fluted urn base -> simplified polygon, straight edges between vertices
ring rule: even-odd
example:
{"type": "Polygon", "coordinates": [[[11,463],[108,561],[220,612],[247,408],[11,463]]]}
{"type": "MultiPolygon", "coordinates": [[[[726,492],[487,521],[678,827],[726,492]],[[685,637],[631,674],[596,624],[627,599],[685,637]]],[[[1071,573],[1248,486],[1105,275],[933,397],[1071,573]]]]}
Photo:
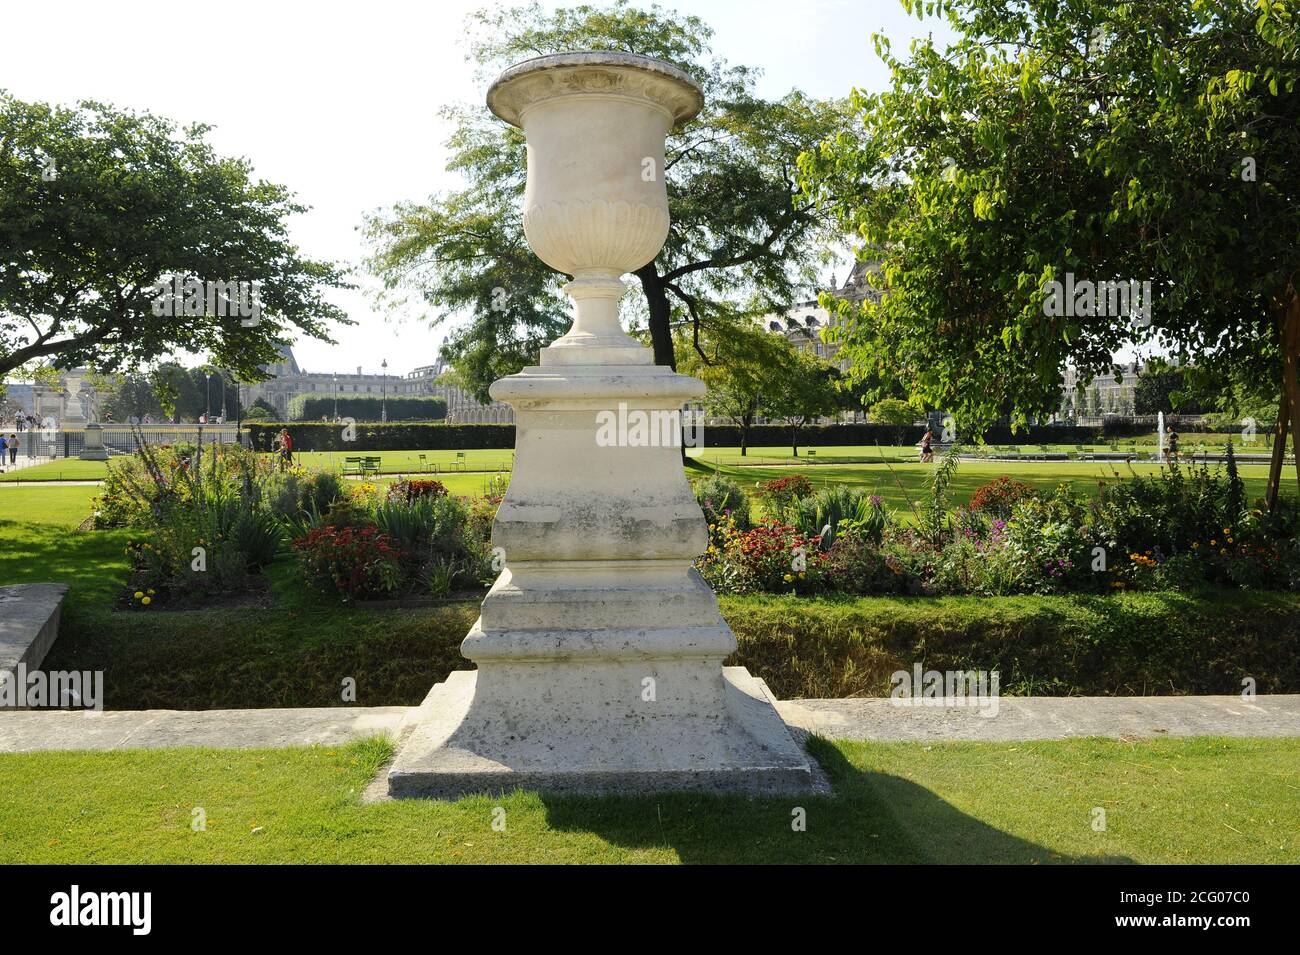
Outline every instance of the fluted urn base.
{"type": "MultiPolygon", "coordinates": [[[[652,364],[569,364],[563,346],[543,350],[543,364],[497,382],[491,392],[516,408],[516,458],[510,488],[494,522],[493,543],[505,553],[505,568],[484,600],[480,617],[461,647],[478,671],[455,673],[431,692],[389,773],[391,795],[445,797],[522,788],[561,792],[633,792],[681,789],[759,794],[807,791],[813,783],[809,760],[786,728],[765,685],[740,668],[722,666],[737,644],[692,559],[707,547],[707,529],[681,465],[680,432],[667,427],[638,428],[637,422],[659,422],[703,391],[700,382],[652,364]]],[[[606,354],[597,347],[572,349],[573,354],[606,354]]]]}

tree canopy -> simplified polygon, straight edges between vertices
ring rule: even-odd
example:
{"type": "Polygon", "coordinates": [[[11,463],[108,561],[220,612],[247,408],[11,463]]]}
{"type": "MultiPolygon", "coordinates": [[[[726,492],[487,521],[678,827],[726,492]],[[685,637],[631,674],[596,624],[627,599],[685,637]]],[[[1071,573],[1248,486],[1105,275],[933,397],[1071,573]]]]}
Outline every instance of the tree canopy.
{"type": "MultiPolygon", "coordinates": [[[[798,188],[797,160],[806,145],[831,136],[848,122],[844,104],[814,101],[796,90],[772,101],[754,93],[755,70],[728,64],[710,50],[712,30],[696,16],[680,16],[653,6],[641,10],[621,0],[607,7],[582,5],[547,13],[538,3],[521,9],[482,10],[469,19],[470,53],[485,84],[506,66],[529,57],[581,48],[633,52],[667,59],[690,73],[703,87],[706,107],[695,120],[669,134],[664,167],[672,226],[659,258],[635,273],[640,294],[626,301],[635,321],[648,329],[657,364],[677,366],[672,327],[682,323],[689,331],[684,340],[694,349],[705,332],[724,336],[751,323],[753,315],[781,310],[814,285],[817,267],[825,262],[829,220],[798,188]]],[[[454,125],[449,168],[465,177],[466,187],[369,216],[365,228],[373,253],[367,262],[393,300],[422,299],[435,323],[465,321],[451,330],[443,350],[468,388],[482,399],[490,382],[533,361],[539,348],[568,329],[568,301],[558,292],[563,279],[533,256],[523,236],[520,207],[526,179],[523,133],[490,116],[481,102],[445,108],[442,115],[454,125]]]]}
{"type": "Polygon", "coordinates": [[[250,381],[261,377],[257,366],[277,360],[278,346],[300,332],[328,341],[326,320],[347,321],[341,311],[321,298],[322,289],[345,284],[335,265],[305,259],[288,239],[286,219],[303,210],[284,186],[254,179],[247,160],[219,157],[203,140],[208,127],[196,124],[178,130],[170,120],[87,101],[73,108],[22,101],[0,90],[0,375],[35,361],[67,367],[87,365],[104,372],[135,368],[177,352],[207,353],[212,361],[250,381]],[[157,284],[175,276],[200,282],[240,282],[259,291],[261,314],[252,320],[225,308],[210,309],[206,294],[197,314],[156,315],[157,284]]]}
{"type": "Polygon", "coordinates": [[[845,351],[857,372],[882,363],[894,369],[917,400],[952,411],[965,433],[1007,413],[1017,421],[1057,409],[1061,371],[1068,362],[1088,377],[1110,371],[1115,353],[1128,345],[1164,350],[1224,390],[1233,374],[1278,389],[1280,327],[1287,309],[1295,309],[1300,246],[1300,99],[1295,88],[1300,65],[1294,4],[1273,0],[1150,0],[1140,3],[1083,0],[901,0],[909,11],[946,16],[958,39],[944,50],[927,38],[899,58],[879,36],[875,48],[892,72],[891,86],[881,94],[853,93],[858,130],[830,138],[801,158],[804,184],[861,244],[861,256],[880,259],[885,294],[860,305],[825,300],[837,313],[845,351]],[[1150,284],[1150,311],[1095,292],[1101,282],[1150,284]],[[1091,291],[1054,309],[1052,282],[1091,291]]]}

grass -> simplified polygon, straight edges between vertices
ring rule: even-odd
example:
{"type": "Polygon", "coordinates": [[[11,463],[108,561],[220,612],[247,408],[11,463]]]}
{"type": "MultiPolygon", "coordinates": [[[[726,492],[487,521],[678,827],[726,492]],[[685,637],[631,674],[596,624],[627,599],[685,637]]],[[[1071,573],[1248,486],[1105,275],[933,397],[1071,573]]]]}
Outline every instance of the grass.
{"type": "Polygon", "coordinates": [[[38,481],[62,481],[103,480],[107,474],[107,462],[99,461],[82,460],[75,458],[63,458],[41,464],[34,465],[0,473],[0,483],[20,483],[38,481]]]}
{"type": "MultiPolygon", "coordinates": [[[[499,450],[469,450],[464,452],[463,469],[456,457],[457,451],[395,451],[373,452],[301,452],[295,455],[297,463],[310,470],[342,470],[345,456],[378,456],[381,460],[381,472],[387,474],[428,475],[445,481],[447,477],[457,478],[469,474],[478,474],[480,484],[484,472],[510,471],[513,460],[513,449],[499,450]],[[421,454],[425,455],[426,461],[418,460],[421,454]]],[[[0,475],[0,483],[18,483],[42,481],[101,480],[106,478],[111,461],[85,461],[70,457],[27,467],[0,475]]]]}
{"type": "MultiPolygon", "coordinates": [[[[881,496],[891,508],[906,508],[908,498],[918,504],[925,498],[936,465],[907,463],[888,465],[819,465],[814,467],[720,466],[716,470],[752,492],[755,485],[796,473],[805,474],[816,488],[843,483],[881,496]]],[[[1050,491],[1062,482],[1095,494],[1103,484],[1126,480],[1134,474],[1156,474],[1160,469],[1159,465],[1097,462],[1026,462],[1020,463],[963,461],[949,482],[950,504],[966,504],[980,486],[997,477],[1009,474],[1017,480],[1050,491]]],[[[1263,497],[1267,483],[1267,465],[1239,465],[1239,471],[1250,498],[1263,497]]],[[[1294,479],[1283,483],[1284,493],[1294,493],[1294,479]]],[[[696,474],[715,469],[710,465],[691,469],[696,474]]]]}
{"type": "MultiPolygon", "coordinates": [[[[1202,594],[1152,592],[1109,596],[886,598],[723,597],[721,611],[738,638],[739,649],[728,661],[764,678],[779,698],[831,698],[887,695],[890,674],[919,662],[935,670],[998,670],[1004,695],[1068,695],[1237,693],[1248,675],[1262,693],[1289,692],[1299,686],[1300,594],[1211,590],[1202,594]]],[[[46,664],[52,670],[103,670],[107,705],[111,709],[181,709],[339,706],[344,679],[353,679],[359,706],[414,705],[451,672],[474,667],[459,653],[460,644],[480,611],[478,597],[422,609],[352,609],[293,588],[287,565],[276,565],[275,583],[282,596],[276,610],[143,611],[106,613],[83,602],[70,610],[46,664]]]]}
{"type": "MultiPolygon", "coordinates": [[[[730,469],[782,466],[805,468],[839,464],[879,465],[883,462],[915,465],[917,452],[913,445],[895,446],[864,445],[813,447],[816,455],[808,457],[809,448],[801,446],[799,456],[793,456],[790,446],[761,446],[749,448],[742,458],[739,447],[709,447],[687,450],[688,455],[705,464],[730,469]]],[[[482,472],[511,471],[514,449],[474,449],[463,451],[463,462],[454,450],[355,452],[298,452],[295,459],[309,469],[342,470],[345,456],[379,456],[382,472],[386,474],[435,474],[440,478],[463,471],[482,472]]],[[[62,459],[0,475],[0,482],[83,480],[102,480],[106,475],[107,463],[74,459],[62,459]]],[[[1131,453],[1150,456],[1157,446],[1154,434],[1109,444],[1099,443],[1082,446],[1088,453],[1131,453]]],[[[1220,453],[1228,435],[1184,435],[1181,446],[1186,456],[1203,444],[1211,453],[1220,453]]],[[[1024,454],[1039,454],[1045,448],[1051,454],[1075,453],[1079,446],[1062,444],[1036,445],[1010,445],[1024,454]]],[[[1262,436],[1253,446],[1237,446],[1238,454],[1268,454],[1268,445],[1262,436]]],[[[1024,467],[1041,467],[1046,465],[1023,462],[1024,467]]]]}
{"type": "Polygon", "coordinates": [[[810,747],[836,785],[836,795],[749,799],[672,794],[649,797],[554,797],[522,792],[495,798],[362,804],[358,797],[392,751],[387,741],[371,740],[334,748],[228,751],[195,749],[0,755],[0,863],[750,863],[1295,863],[1300,860],[1300,804],[1293,781],[1300,777],[1300,740],[1196,738],[1128,742],[1100,739],[1006,743],[872,743],[812,741],[810,747]],[[807,831],[793,831],[793,808],[806,810],[807,831]],[[505,809],[505,832],[492,829],[495,807],[505,809]],[[1105,831],[1093,829],[1096,808],[1105,810],[1105,831]],[[204,811],[206,829],[194,830],[195,808],[204,811]]]}

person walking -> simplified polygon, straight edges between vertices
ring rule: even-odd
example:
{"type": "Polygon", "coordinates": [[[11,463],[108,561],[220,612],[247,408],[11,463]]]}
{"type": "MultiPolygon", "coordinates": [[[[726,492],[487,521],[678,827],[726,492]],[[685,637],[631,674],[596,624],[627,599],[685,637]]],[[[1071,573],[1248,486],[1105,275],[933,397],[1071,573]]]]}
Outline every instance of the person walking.
{"type": "Polygon", "coordinates": [[[933,440],[933,434],[931,429],[928,427],[922,439],[920,455],[920,459],[921,463],[931,463],[933,460],[933,450],[932,446],[933,440]]]}
{"type": "Polygon", "coordinates": [[[282,470],[293,467],[293,440],[287,429],[283,428],[278,436],[277,447],[280,457],[280,465],[282,470]]]}
{"type": "Polygon", "coordinates": [[[20,445],[20,441],[16,433],[11,433],[8,440],[8,446],[11,466],[16,466],[16,461],[20,445]]]}
{"type": "Polygon", "coordinates": [[[7,449],[7,440],[4,435],[0,432],[0,469],[2,469],[6,457],[7,449]]]}

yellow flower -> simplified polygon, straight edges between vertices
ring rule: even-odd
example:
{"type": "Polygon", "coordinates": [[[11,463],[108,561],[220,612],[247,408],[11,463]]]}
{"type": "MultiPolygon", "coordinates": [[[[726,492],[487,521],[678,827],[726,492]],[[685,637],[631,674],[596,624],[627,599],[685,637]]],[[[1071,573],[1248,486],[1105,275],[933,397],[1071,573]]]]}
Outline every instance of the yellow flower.
{"type": "Polygon", "coordinates": [[[1225,535],[1230,533],[1230,529],[1225,527],[1224,529],[1223,527],[1223,532],[1225,535]]]}
{"type": "Polygon", "coordinates": [[[144,593],[141,591],[136,591],[133,595],[134,599],[140,599],[144,597],[144,593]]]}
{"type": "Polygon", "coordinates": [[[783,578],[784,582],[790,582],[793,580],[793,576],[790,574],[785,574],[783,578]]]}
{"type": "Polygon", "coordinates": [[[1232,537],[1228,537],[1226,540],[1227,543],[1230,544],[1234,543],[1234,539],[1232,537]]]}
{"type": "Polygon", "coordinates": [[[1213,539],[1211,539],[1210,544],[1212,546],[1217,546],[1217,540],[1213,539]]]}
{"type": "Polygon", "coordinates": [[[149,595],[153,595],[157,592],[153,589],[151,588],[147,590],[147,594],[149,595]]]}
{"type": "Polygon", "coordinates": [[[148,596],[144,596],[142,599],[142,604],[147,605],[151,603],[151,598],[148,596]]]}

